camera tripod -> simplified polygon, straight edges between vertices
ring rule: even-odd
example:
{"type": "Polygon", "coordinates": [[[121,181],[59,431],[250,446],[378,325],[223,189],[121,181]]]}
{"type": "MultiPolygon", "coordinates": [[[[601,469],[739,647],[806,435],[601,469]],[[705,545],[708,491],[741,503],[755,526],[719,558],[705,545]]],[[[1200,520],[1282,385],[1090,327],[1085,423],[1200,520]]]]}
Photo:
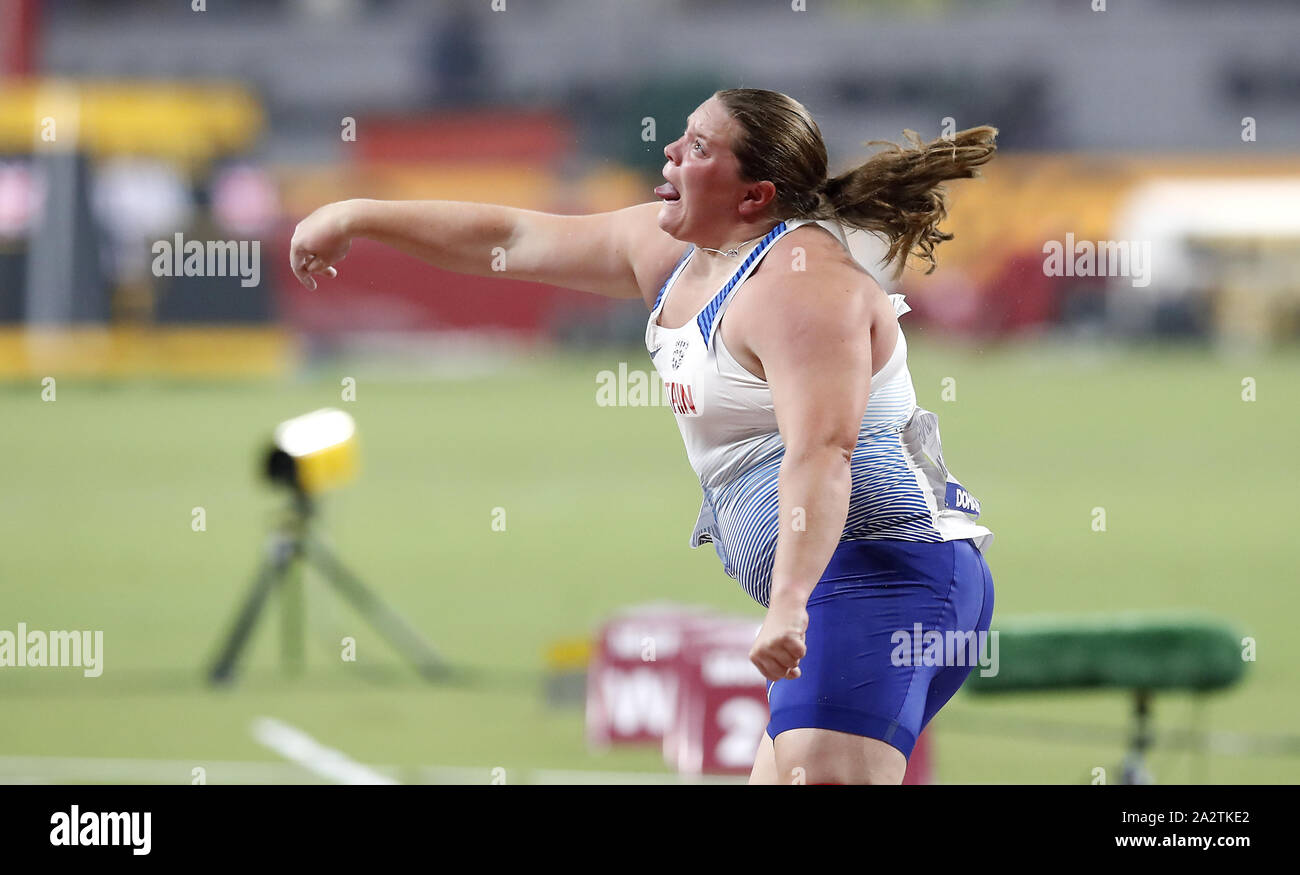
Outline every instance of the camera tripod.
{"type": "Polygon", "coordinates": [[[305,566],[311,565],[329,585],[349,601],[364,618],[428,680],[444,679],[449,673],[449,668],[423,637],[349,571],[313,533],[312,525],[316,509],[311,497],[296,488],[287,512],[267,538],[266,555],[218,657],[208,675],[213,685],[233,681],[236,664],[272,591],[279,590],[282,600],[282,656],[285,666],[301,667],[303,660],[302,583],[301,572],[305,566]]]}

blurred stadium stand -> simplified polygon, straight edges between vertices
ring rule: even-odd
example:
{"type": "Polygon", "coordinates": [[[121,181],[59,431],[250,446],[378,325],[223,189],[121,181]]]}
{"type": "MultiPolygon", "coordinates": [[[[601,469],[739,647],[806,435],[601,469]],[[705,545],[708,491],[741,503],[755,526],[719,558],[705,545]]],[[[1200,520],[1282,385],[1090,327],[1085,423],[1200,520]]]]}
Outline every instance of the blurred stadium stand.
{"type": "MultiPolygon", "coordinates": [[[[936,275],[903,280],[919,318],[948,330],[995,337],[1056,327],[1137,335],[1225,336],[1249,342],[1295,339],[1300,296],[1295,270],[1300,233],[1289,223],[1176,230],[1178,216],[1146,212],[1141,233],[1166,240],[1198,269],[1158,273],[1148,294],[1100,277],[1048,277],[1042,268],[1045,240],[1122,238],[1140,192],[1150,180],[1290,182],[1300,179],[1300,63],[1292,47],[1300,6],[1268,3],[1268,16],[1241,15],[1222,4],[1150,0],[1094,14],[1085,2],[836,2],[814,14],[733,2],[508,2],[504,13],[485,2],[298,0],[212,4],[201,14],[179,3],[1,0],[7,79],[0,93],[0,325],[208,326],[260,331],[268,371],[284,366],[292,336],[339,340],[356,331],[495,331],[572,341],[639,339],[644,314],[627,305],[559,289],[526,289],[507,279],[478,280],[444,274],[377,247],[358,245],[339,281],[306,295],[281,263],[295,222],[321,203],[348,196],[482,200],[567,213],[610,209],[645,200],[685,115],[714,88],[743,85],[778,88],[802,99],[818,118],[837,168],[863,155],[866,139],[897,140],[905,127],[936,137],[944,124],[999,126],[1002,152],[981,183],[954,186],[950,231],[936,275]],[[189,239],[260,240],[263,281],[249,290],[232,277],[155,277],[149,272],[150,244],[181,232],[189,239]],[[42,147],[38,131],[54,100],[77,105],[80,131],[73,150],[42,147]],[[1236,279],[1243,250],[1264,261],[1267,295],[1236,279]],[[1258,120],[1258,138],[1242,141],[1245,116],[1258,120]],[[747,38],[735,40],[735,15],[744,11],[747,38]],[[356,124],[356,141],[339,135],[346,118],[356,124]],[[656,120],[655,139],[641,137],[647,117],[656,120]]],[[[1,344],[0,373],[31,372],[12,327],[1,344]]]]}

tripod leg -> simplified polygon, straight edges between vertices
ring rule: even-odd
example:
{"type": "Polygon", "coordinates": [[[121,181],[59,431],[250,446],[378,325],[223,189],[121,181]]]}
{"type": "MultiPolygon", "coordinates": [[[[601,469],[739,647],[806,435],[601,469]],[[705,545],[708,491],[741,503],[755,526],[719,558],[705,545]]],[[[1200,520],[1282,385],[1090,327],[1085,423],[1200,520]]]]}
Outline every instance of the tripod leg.
{"type": "Polygon", "coordinates": [[[286,569],[279,591],[281,606],[281,654],[282,666],[287,675],[301,675],[305,662],[304,621],[303,617],[305,581],[303,567],[286,569]]]}
{"type": "Polygon", "coordinates": [[[269,552],[260,569],[219,656],[209,674],[210,682],[217,684],[230,681],[233,677],[235,665],[255,625],[261,611],[270,593],[282,579],[295,552],[289,541],[276,539],[270,543],[269,552]]]}
{"type": "Polygon", "coordinates": [[[449,668],[423,637],[338,561],[328,549],[314,538],[309,538],[306,545],[307,551],[306,558],[320,569],[325,579],[348,599],[396,649],[400,651],[426,678],[432,679],[446,677],[449,668]]]}

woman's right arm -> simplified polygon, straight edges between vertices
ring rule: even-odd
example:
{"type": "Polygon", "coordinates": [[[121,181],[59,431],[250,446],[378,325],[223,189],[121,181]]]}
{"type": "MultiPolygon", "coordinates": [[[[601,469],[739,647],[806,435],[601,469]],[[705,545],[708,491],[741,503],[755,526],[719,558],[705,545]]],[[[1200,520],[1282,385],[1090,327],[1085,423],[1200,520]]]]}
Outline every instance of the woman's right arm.
{"type": "Polygon", "coordinates": [[[296,227],[290,247],[291,266],[301,283],[314,290],[316,275],[335,276],[334,266],[346,256],[352,238],[363,237],[389,245],[445,270],[481,276],[501,276],[562,286],[615,298],[652,297],[685,246],[660,229],[657,222],[660,203],[647,203],[612,212],[574,216],[553,214],[496,205],[449,201],[401,201],[351,200],[328,204],[309,215],[296,227]]]}

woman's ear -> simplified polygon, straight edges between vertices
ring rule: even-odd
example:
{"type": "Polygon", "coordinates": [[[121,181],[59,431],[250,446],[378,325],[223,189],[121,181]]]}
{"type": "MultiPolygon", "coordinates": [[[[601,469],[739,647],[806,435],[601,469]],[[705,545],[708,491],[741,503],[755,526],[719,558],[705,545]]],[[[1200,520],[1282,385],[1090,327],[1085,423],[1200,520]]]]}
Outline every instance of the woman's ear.
{"type": "Polygon", "coordinates": [[[749,185],[740,206],[741,215],[748,220],[756,219],[769,209],[775,199],[776,193],[774,184],[766,179],[749,185]]]}

